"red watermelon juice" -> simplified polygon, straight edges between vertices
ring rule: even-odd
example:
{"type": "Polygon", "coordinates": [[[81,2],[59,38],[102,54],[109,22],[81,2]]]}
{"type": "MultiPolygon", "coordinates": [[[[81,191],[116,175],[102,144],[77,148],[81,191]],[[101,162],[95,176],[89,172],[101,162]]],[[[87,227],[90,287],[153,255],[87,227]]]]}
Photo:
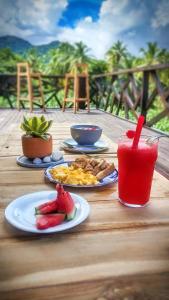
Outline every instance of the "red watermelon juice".
{"type": "Polygon", "coordinates": [[[119,175],[118,184],[119,200],[124,204],[131,207],[141,207],[145,205],[149,200],[152,181],[154,168],[157,157],[158,144],[157,142],[150,145],[146,143],[145,138],[141,137],[137,147],[135,148],[132,147],[133,140],[125,137],[119,141],[117,154],[118,156],[118,169],[119,175]]]}

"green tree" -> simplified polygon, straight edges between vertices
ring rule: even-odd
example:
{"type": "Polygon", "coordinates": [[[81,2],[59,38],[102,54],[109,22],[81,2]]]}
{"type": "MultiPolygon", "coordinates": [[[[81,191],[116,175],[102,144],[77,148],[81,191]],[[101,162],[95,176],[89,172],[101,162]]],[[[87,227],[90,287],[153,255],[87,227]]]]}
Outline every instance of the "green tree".
{"type": "Polygon", "coordinates": [[[127,55],[123,57],[122,66],[124,69],[129,69],[134,68],[138,65],[137,62],[137,58],[129,53],[127,55]]]}
{"type": "Polygon", "coordinates": [[[81,40],[80,42],[76,43],[75,44],[74,50],[72,54],[71,63],[72,68],[74,64],[79,63],[79,64],[82,63],[89,63],[90,61],[89,54],[88,54],[90,50],[81,40]]]}
{"type": "Polygon", "coordinates": [[[89,48],[84,44],[81,42],[77,43],[74,44],[76,45],[72,45],[68,43],[61,43],[59,47],[57,49],[53,50],[52,49],[50,53],[51,57],[49,64],[48,73],[53,73],[64,74],[70,71],[76,63],[88,63],[90,62],[90,58],[88,55],[89,48]]]}
{"type": "Polygon", "coordinates": [[[128,52],[126,46],[121,41],[117,41],[107,52],[106,54],[106,58],[110,66],[111,70],[116,70],[122,67],[122,62],[124,58],[128,55],[128,52]]]}
{"type": "Polygon", "coordinates": [[[89,70],[90,74],[99,74],[103,73],[108,72],[108,65],[106,61],[102,60],[95,59],[91,59],[89,65],[89,70]]]}
{"type": "Polygon", "coordinates": [[[166,55],[166,49],[160,49],[155,41],[154,43],[149,42],[148,44],[147,42],[147,47],[146,49],[142,48],[140,50],[143,56],[142,59],[144,64],[147,65],[156,64],[161,62],[162,59],[163,61],[166,55]]]}
{"type": "Polygon", "coordinates": [[[74,51],[74,46],[68,43],[61,43],[59,47],[50,51],[49,52],[50,58],[49,65],[47,71],[47,73],[51,73],[64,74],[70,71],[71,62],[74,51]]]}
{"type": "Polygon", "coordinates": [[[0,73],[16,73],[16,64],[19,62],[23,61],[23,57],[20,55],[13,53],[11,49],[7,48],[4,48],[0,49],[0,73]]]}
{"type": "Polygon", "coordinates": [[[37,50],[36,48],[33,48],[29,49],[25,54],[24,52],[24,57],[25,59],[30,65],[33,71],[36,72],[41,71],[42,73],[45,69],[44,65],[44,61],[45,55],[39,55],[37,50]]]}

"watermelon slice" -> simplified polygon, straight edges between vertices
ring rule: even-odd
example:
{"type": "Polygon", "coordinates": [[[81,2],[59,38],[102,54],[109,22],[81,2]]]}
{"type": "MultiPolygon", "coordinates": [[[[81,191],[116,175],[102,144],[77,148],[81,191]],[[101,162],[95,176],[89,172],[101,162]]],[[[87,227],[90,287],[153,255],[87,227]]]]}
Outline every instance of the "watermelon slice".
{"type": "Polygon", "coordinates": [[[37,229],[44,230],[42,229],[46,229],[50,227],[53,227],[60,224],[64,221],[65,217],[65,214],[61,213],[57,213],[57,214],[38,215],[36,217],[36,225],[37,229]]]}
{"type": "Polygon", "coordinates": [[[69,192],[66,192],[67,199],[66,200],[66,204],[67,202],[66,207],[67,211],[66,216],[67,214],[67,219],[70,220],[74,219],[76,212],[76,207],[72,198],[69,192]]]}
{"type": "Polygon", "coordinates": [[[56,187],[58,193],[57,198],[57,203],[58,207],[57,208],[58,212],[62,212],[66,214],[68,220],[72,220],[75,216],[76,212],[76,207],[74,202],[69,192],[64,191],[63,186],[58,184],[56,187]]]}
{"type": "Polygon", "coordinates": [[[57,201],[55,200],[51,201],[50,201],[42,204],[35,208],[35,214],[46,214],[54,212],[58,211],[57,210],[57,201]]]}

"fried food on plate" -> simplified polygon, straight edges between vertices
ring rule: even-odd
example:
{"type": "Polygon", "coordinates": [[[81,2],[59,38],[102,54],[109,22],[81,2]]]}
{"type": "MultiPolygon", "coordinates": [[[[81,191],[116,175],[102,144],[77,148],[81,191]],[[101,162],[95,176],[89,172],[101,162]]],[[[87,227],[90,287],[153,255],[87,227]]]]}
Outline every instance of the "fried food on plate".
{"type": "Polygon", "coordinates": [[[63,166],[59,166],[61,167],[52,168],[50,171],[51,174],[53,178],[63,184],[80,185],[94,185],[98,183],[96,176],[92,175],[90,172],[86,171],[85,171],[81,168],[76,168],[73,166],[67,166],[69,167],[63,166]]]}
{"type": "Polygon", "coordinates": [[[72,164],[75,168],[81,168],[85,171],[91,171],[89,172],[95,176],[96,176],[97,180],[101,180],[105,177],[111,174],[115,169],[114,163],[110,163],[108,162],[104,159],[99,159],[83,157],[79,157],[81,158],[77,158],[72,164]]]}
{"type": "Polygon", "coordinates": [[[97,185],[101,179],[102,180],[105,177],[111,174],[115,169],[114,163],[110,163],[108,162],[104,159],[99,159],[83,157],[79,157],[70,165],[72,166],[62,166],[58,167],[58,166],[51,169],[50,172],[53,178],[54,179],[63,184],[80,185],[97,185]]]}

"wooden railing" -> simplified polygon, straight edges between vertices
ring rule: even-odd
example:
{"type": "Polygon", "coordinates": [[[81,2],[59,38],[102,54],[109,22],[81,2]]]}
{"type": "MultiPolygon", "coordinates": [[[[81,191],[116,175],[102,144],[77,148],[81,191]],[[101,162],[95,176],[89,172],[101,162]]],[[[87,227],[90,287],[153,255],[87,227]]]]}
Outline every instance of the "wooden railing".
{"type": "MultiPolygon", "coordinates": [[[[48,106],[48,104],[52,101],[54,101],[53,109],[54,108],[63,106],[58,96],[59,91],[62,91],[64,86],[64,76],[62,75],[42,75],[43,89],[43,90],[45,97],[45,105],[48,106]]],[[[17,78],[15,74],[11,75],[12,74],[0,74],[0,97],[3,97],[4,101],[6,104],[6,106],[10,106],[10,108],[15,108],[16,106],[16,90],[17,78]]],[[[39,107],[40,107],[40,103],[34,103],[39,107]]],[[[22,103],[22,107],[24,108],[24,103],[22,103]]]]}
{"type": "Polygon", "coordinates": [[[159,97],[162,105],[162,110],[155,116],[151,119],[146,122],[147,126],[152,126],[162,118],[169,115],[169,64],[163,64],[161,65],[156,65],[145,67],[135,68],[131,69],[127,69],[110,73],[96,75],[92,76],[92,84],[95,90],[94,95],[94,100],[97,108],[101,108],[105,111],[107,111],[118,116],[122,108],[124,111],[125,119],[129,119],[131,114],[137,119],[140,113],[147,117],[147,112],[152,106],[155,100],[159,97]],[[163,74],[164,76],[164,71],[168,73],[168,85],[161,80],[163,74]]]}
{"type": "MultiPolygon", "coordinates": [[[[90,76],[90,96],[92,105],[98,109],[102,109],[118,116],[123,110],[125,119],[135,118],[136,120],[141,112],[146,118],[148,110],[153,106],[155,100],[160,99],[162,110],[155,115],[154,117],[147,121],[147,126],[152,126],[162,118],[169,115],[169,64],[165,64],[161,65],[157,65],[117,71],[115,72],[90,76]],[[162,76],[168,71],[168,85],[165,79],[165,85],[162,76]]],[[[42,75],[46,106],[50,106],[51,108],[62,107],[62,102],[59,93],[63,95],[64,81],[64,76],[58,75],[42,75]]],[[[16,107],[16,75],[4,74],[0,74],[0,97],[3,97],[3,101],[12,108],[16,107]]],[[[41,105],[36,103],[37,107],[41,105]]],[[[23,108],[24,104],[22,104],[23,108]]]]}

